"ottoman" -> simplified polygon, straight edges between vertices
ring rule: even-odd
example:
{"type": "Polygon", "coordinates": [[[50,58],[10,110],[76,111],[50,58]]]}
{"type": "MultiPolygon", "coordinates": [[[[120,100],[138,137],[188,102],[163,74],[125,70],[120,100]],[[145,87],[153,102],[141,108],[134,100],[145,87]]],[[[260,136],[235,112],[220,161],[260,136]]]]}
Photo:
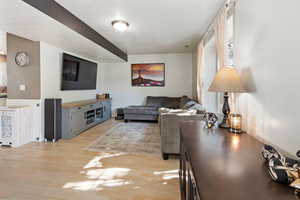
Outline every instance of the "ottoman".
{"type": "Polygon", "coordinates": [[[129,120],[133,120],[152,121],[157,121],[159,116],[158,107],[152,106],[131,106],[124,108],[124,118],[125,122],[128,122],[129,120]]]}

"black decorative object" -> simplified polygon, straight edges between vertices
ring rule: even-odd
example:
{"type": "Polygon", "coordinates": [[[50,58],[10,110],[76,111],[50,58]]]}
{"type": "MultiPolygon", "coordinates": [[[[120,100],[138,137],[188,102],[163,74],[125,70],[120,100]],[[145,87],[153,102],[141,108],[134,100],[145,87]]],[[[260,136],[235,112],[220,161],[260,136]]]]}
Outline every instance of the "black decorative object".
{"type": "Polygon", "coordinates": [[[205,127],[209,129],[214,127],[217,121],[218,121],[218,116],[217,118],[216,114],[208,112],[206,113],[205,113],[203,118],[205,122],[205,127]]]}
{"type": "MultiPolygon", "coordinates": [[[[269,145],[264,145],[262,153],[263,157],[267,163],[268,171],[271,177],[275,182],[283,184],[289,184],[289,186],[294,188],[295,190],[295,194],[298,195],[300,191],[300,160],[296,160],[288,157],[286,157],[281,154],[273,147],[269,145]]],[[[296,155],[300,158],[300,151],[298,151],[296,155]]]]}
{"type": "Polygon", "coordinates": [[[281,155],[279,153],[275,148],[270,145],[265,144],[262,151],[262,155],[266,162],[267,162],[272,158],[274,157],[279,158],[281,159],[281,155]]]}

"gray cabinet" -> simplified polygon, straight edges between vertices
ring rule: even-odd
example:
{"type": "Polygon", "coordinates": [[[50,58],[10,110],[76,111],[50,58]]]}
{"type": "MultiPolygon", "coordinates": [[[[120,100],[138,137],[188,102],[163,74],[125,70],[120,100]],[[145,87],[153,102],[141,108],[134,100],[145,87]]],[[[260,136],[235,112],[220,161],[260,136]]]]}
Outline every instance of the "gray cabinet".
{"type": "Polygon", "coordinates": [[[84,112],[82,110],[79,110],[71,112],[70,118],[70,122],[72,135],[76,135],[80,133],[84,128],[86,123],[84,112]]]}
{"type": "Polygon", "coordinates": [[[109,101],[105,101],[107,102],[103,102],[104,117],[104,119],[110,119],[111,117],[111,102],[109,101]]]}
{"type": "Polygon", "coordinates": [[[63,104],[62,117],[62,138],[66,139],[74,137],[78,135],[84,131],[102,122],[111,118],[111,99],[106,99],[104,100],[94,100],[78,102],[63,104]]]}

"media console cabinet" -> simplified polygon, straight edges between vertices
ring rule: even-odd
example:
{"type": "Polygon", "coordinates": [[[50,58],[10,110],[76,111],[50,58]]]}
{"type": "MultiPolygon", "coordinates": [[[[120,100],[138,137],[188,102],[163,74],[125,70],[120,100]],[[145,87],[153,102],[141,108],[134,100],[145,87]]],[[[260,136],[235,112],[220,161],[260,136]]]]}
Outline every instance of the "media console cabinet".
{"type": "Polygon", "coordinates": [[[62,104],[62,138],[67,139],[74,137],[78,135],[84,131],[102,122],[111,118],[111,99],[94,99],[90,100],[66,103],[62,104]]]}
{"type": "Polygon", "coordinates": [[[179,173],[180,179],[181,199],[184,200],[274,200],[294,200],[298,199],[294,194],[294,190],[290,187],[273,182],[268,173],[261,154],[263,144],[254,138],[246,134],[233,134],[223,129],[208,130],[203,127],[203,123],[195,121],[190,121],[181,123],[181,140],[180,169],[179,173]]]}

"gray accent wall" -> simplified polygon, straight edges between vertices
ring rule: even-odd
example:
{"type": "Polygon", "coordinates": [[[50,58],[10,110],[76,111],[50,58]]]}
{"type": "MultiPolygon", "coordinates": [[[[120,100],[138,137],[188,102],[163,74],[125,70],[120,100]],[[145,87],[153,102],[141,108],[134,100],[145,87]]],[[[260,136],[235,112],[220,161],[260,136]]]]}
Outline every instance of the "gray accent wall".
{"type": "Polygon", "coordinates": [[[40,43],[33,41],[8,33],[7,36],[7,66],[8,82],[7,86],[8,90],[8,99],[40,99],[41,97],[40,62],[40,43]],[[16,54],[21,51],[24,51],[28,53],[30,57],[30,63],[27,67],[22,67],[18,66],[15,62],[15,58],[16,54]],[[19,86],[23,83],[26,87],[26,91],[20,91],[19,86]]]}

